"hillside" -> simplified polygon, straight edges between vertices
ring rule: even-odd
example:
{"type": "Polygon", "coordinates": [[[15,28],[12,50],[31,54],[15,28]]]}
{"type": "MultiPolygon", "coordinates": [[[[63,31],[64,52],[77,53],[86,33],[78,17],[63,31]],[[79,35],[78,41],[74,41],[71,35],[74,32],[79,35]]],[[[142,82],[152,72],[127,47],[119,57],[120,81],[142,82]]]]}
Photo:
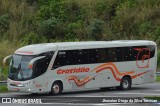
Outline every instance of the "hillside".
{"type": "Polygon", "coordinates": [[[158,0],[0,0],[0,45],[0,62],[6,56],[12,53],[16,49],[24,45],[36,43],[46,42],[69,41],[99,40],[108,40],[131,39],[144,39],[156,41],[159,45],[160,41],[160,1],[158,0]]]}

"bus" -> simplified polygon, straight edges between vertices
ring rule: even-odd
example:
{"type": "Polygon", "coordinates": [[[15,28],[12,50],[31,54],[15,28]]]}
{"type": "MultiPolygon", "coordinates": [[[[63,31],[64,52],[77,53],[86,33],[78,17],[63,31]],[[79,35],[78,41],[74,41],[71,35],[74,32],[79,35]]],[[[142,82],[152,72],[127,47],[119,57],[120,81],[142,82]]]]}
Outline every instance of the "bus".
{"type": "Polygon", "coordinates": [[[12,91],[27,92],[32,94],[45,93],[49,93],[53,95],[57,95],[62,93],[62,91],[82,90],[86,89],[97,88],[117,87],[123,90],[130,90],[132,85],[142,84],[154,82],[156,77],[157,57],[157,50],[156,43],[152,41],[142,40],[118,40],[116,41],[94,41],[72,42],[48,43],[46,43],[29,45],[18,49],[12,55],[8,56],[2,61],[6,64],[8,60],[9,72],[7,80],[7,84],[8,90],[12,91]]]}

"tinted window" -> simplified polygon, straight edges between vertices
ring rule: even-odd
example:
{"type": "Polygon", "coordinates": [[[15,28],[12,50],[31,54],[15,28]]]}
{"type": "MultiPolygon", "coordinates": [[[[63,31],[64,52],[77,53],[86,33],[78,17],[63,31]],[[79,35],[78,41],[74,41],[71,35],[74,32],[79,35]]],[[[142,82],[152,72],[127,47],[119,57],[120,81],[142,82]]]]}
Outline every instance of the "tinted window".
{"type": "Polygon", "coordinates": [[[54,67],[52,68],[57,68],[61,66],[69,65],[84,64],[100,63],[111,62],[118,62],[129,61],[133,61],[137,60],[137,56],[138,56],[138,60],[147,59],[149,59],[145,57],[144,59],[144,55],[148,55],[150,51],[150,58],[152,58],[154,56],[155,52],[155,47],[154,45],[151,45],[147,46],[137,46],[125,47],[121,47],[103,48],[88,49],[78,50],[71,50],[59,51],[57,55],[56,59],[54,63],[54,67]],[[138,51],[137,48],[142,50],[141,51],[141,52],[138,51]]]}
{"type": "Polygon", "coordinates": [[[89,53],[88,55],[88,50],[70,50],[66,51],[59,51],[57,55],[56,59],[54,63],[54,67],[52,68],[55,68],[66,65],[70,65],[81,64],[88,64],[88,57],[89,53]]]}

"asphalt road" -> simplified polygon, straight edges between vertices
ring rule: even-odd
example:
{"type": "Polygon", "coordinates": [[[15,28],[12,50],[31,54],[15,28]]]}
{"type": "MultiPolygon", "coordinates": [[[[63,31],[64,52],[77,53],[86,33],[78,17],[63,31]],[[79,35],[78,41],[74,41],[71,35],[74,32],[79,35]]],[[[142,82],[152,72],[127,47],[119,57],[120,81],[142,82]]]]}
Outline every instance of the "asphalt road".
{"type": "MultiPolygon", "coordinates": [[[[124,91],[118,90],[114,88],[104,90],[96,89],[91,89],[80,91],[78,90],[74,91],[70,92],[72,91],[63,92],[61,95],[57,96],[52,96],[48,94],[41,94],[34,96],[30,94],[24,93],[14,92],[6,93],[2,93],[1,92],[0,97],[9,97],[28,98],[41,98],[45,100],[47,100],[48,104],[45,105],[50,106],[50,105],[54,106],[75,105],[79,106],[86,105],[84,106],[91,105],[102,105],[117,106],[121,106],[134,105],[131,103],[127,103],[123,104],[117,103],[96,103],[97,100],[98,102],[98,98],[101,102],[103,99],[108,97],[113,98],[119,97],[117,98],[126,98],[143,97],[154,96],[160,97],[160,83],[149,83],[151,84],[136,85],[132,86],[132,89],[130,90],[124,91]]],[[[33,106],[44,105],[42,104],[11,104],[0,104],[0,106],[20,106],[18,105],[26,106],[30,106],[35,105],[33,106]]],[[[136,106],[143,106],[143,105],[147,106],[151,106],[160,105],[160,103],[136,103],[136,106]]]]}

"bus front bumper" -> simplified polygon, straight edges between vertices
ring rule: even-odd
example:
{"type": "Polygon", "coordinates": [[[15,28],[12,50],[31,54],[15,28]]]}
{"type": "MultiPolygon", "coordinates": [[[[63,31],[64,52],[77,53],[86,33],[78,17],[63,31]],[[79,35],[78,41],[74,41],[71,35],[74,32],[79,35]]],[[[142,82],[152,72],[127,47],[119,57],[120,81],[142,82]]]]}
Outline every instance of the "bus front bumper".
{"type": "Polygon", "coordinates": [[[9,91],[13,91],[17,92],[15,91],[19,92],[23,92],[32,93],[33,91],[33,83],[30,81],[19,82],[10,80],[7,80],[7,87],[9,91]]]}
{"type": "Polygon", "coordinates": [[[32,91],[30,87],[16,87],[9,85],[7,85],[7,87],[9,91],[20,92],[32,93],[32,91]]]}

